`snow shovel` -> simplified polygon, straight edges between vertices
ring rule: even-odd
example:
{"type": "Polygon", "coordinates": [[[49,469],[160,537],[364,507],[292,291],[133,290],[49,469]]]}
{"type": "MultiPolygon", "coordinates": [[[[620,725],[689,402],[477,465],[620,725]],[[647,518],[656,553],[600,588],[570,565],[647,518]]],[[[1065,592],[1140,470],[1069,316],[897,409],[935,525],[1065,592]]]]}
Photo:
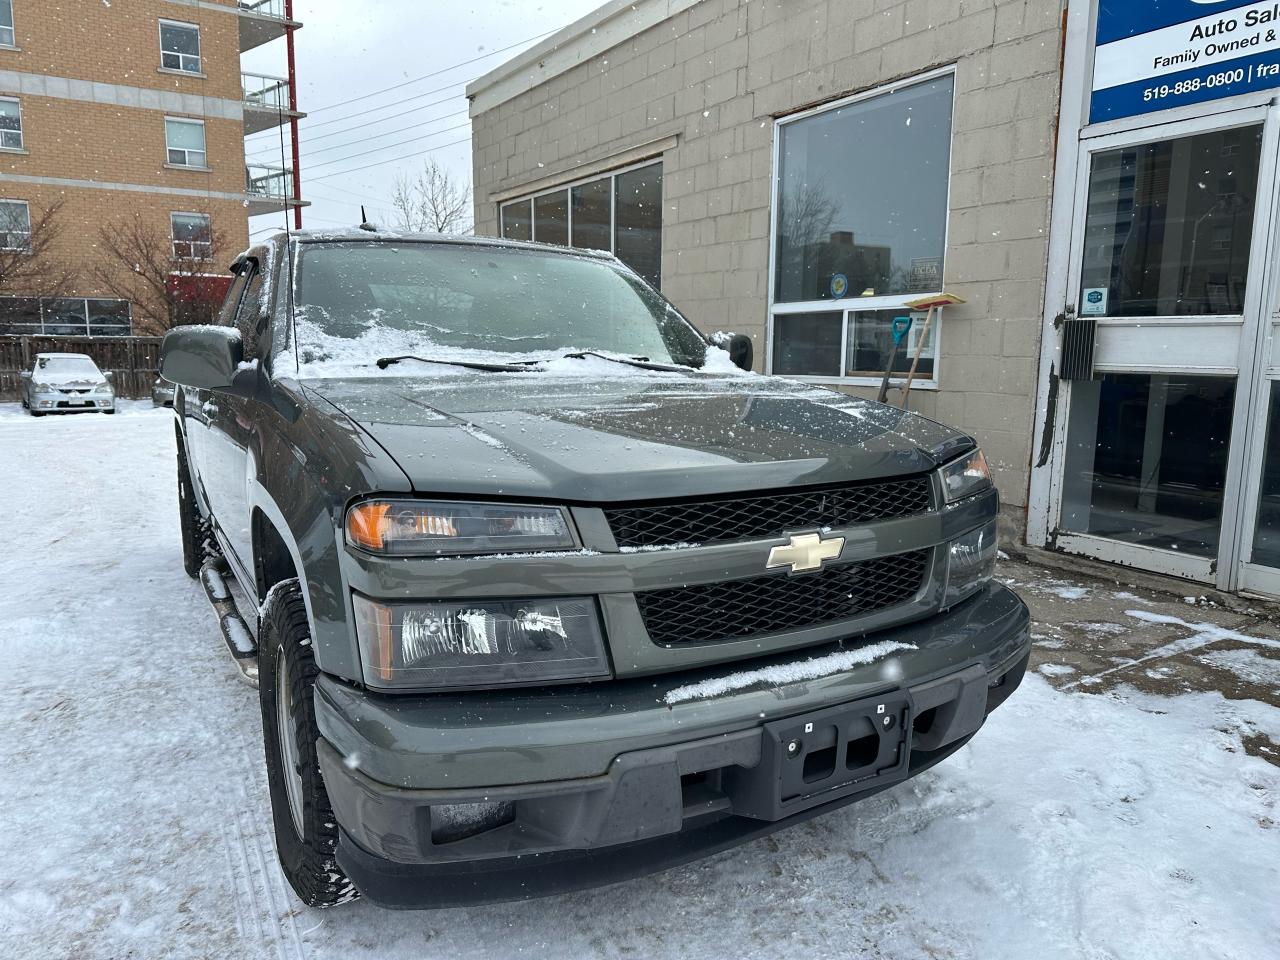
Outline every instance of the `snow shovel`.
{"type": "Polygon", "coordinates": [[[912,325],[912,317],[908,316],[896,317],[892,320],[891,330],[893,339],[893,345],[877,398],[877,402],[882,403],[886,402],[891,375],[899,353],[902,342],[906,339],[912,325]]]}

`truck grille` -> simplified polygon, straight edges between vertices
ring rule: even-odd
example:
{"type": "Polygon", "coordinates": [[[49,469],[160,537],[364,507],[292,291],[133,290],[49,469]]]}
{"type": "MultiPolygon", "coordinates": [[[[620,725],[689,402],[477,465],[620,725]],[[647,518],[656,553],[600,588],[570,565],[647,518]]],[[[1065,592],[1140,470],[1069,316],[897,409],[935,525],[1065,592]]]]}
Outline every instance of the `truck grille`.
{"type": "Polygon", "coordinates": [[[771,538],[800,529],[834,527],[911,516],[930,510],[930,480],[928,474],[831,488],[782,493],[612,508],[604,511],[619,547],[654,547],[771,538]]]}
{"type": "Polygon", "coordinates": [[[636,598],[650,639],[662,646],[723,642],[843,620],[884,609],[912,600],[922,586],[929,558],[928,549],[825,568],[818,573],[795,576],[769,575],[731,581],[637,593],[636,598]]]}

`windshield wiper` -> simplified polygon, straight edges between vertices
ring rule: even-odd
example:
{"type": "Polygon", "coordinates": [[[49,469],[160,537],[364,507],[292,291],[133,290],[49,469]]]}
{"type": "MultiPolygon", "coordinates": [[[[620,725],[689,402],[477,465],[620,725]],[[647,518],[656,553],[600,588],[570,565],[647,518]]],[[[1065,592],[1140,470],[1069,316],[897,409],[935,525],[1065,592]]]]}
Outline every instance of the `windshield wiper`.
{"type": "Polygon", "coordinates": [[[635,356],[631,357],[622,357],[589,350],[564,353],[560,358],[584,359],[590,356],[644,369],[679,372],[689,369],[684,367],[653,362],[646,357],[635,356]]]}
{"type": "Polygon", "coordinates": [[[375,361],[379,369],[385,369],[389,366],[405,360],[412,360],[424,363],[456,366],[469,369],[493,372],[528,372],[530,368],[524,365],[430,358],[413,355],[401,355],[381,358],[375,361]]]}

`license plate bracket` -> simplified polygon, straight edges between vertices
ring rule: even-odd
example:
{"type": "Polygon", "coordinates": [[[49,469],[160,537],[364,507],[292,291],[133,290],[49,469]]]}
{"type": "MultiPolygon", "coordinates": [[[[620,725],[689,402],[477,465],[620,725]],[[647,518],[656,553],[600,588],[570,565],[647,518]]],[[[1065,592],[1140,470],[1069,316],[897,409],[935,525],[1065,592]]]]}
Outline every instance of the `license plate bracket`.
{"type": "Polygon", "coordinates": [[[761,763],[753,770],[737,769],[727,785],[735,814],[776,821],[803,810],[904,777],[908,770],[910,734],[914,713],[910,692],[903,690],[768,723],[762,727],[761,763]]]}

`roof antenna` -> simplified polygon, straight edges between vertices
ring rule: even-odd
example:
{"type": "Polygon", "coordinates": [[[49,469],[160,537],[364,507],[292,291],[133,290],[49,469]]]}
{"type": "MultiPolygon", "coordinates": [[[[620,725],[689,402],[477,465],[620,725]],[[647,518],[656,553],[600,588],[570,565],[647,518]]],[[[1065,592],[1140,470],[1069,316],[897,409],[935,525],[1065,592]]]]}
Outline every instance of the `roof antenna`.
{"type": "Polygon", "coordinates": [[[377,226],[369,222],[366,214],[364,205],[360,205],[361,217],[361,222],[359,226],[359,229],[370,232],[377,232],[377,226]]]}

